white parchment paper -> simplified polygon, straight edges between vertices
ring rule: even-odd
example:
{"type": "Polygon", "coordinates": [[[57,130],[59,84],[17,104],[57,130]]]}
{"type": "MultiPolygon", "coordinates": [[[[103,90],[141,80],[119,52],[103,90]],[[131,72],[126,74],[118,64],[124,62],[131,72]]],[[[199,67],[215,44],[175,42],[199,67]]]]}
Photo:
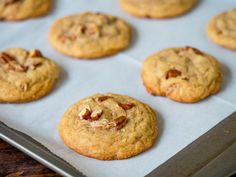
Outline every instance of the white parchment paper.
{"type": "Polygon", "coordinates": [[[53,92],[45,98],[35,102],[23,104],[0,104],[0,120],[8,125],[29,135],[41,143],[54,153],[67,161],[88,176],[95,177],[119,177],[123,176],[132,177],[137,177],[146,175],[215,125],[236,110],[236,52],[224,49],[212,43],[207,37],[205,31],[205,27],[209,19],[213,16],[225,10],[230,9],[236,6],[235,0],[226,0],[222,1],[212,0],[202,0],[194,10],[188,14],[177,18],[165,20],[154,20],[142,19],[130,16],[121,10],[116,0],[57,0],[54,10],[48,16],[41,18],[19,22],[0,22],[0,51],[10,47],[37,48],[42,50],[43,54],[56,61],[61,67],[61,78],[53,92]],[[112,161],[100,161],[82,156],[74,152],[65,146],[60,139],[57,130],[57,125],[64,111],[72,104],[82,98],[98,92],[111,92],[125,94],[132,96],[152,106],[158,113],[158,122],[160,130],[159,138],[154,147],[142,154],[126,160],[112,161]],[[161,97],[154,97],[148,94],[143,86],[140,76],[141,62],[149,55],[163,48],[190,45],[196,47],[217,57],[222,64],[222,68],[224,76],[224,80],[221,92],[218,94],[198,103],[192,104],[185,104],[177,103],[161,97]],[[47,40],[48,30],[52,23],[58,18],[67,15],[85,11],[105,12],[122,17],[128,21],[133,27],[135,31],[133,43],[129,49],[117,55],[104,59],[92,61],[87,61],[77,60],[64,56],[52,49],[47,40]]]}

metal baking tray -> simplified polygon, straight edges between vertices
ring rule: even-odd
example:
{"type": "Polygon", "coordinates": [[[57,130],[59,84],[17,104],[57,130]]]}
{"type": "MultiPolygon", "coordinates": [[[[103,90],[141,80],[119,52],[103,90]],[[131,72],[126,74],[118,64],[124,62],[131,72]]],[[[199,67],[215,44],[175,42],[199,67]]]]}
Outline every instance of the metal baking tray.
{"type": "MultiPolygon", "coordinates": [[[[155,169],[149,174],[145,175],[148,177],[189,177],[187,176],[196,177],[228,177],[236,173],[236,112],[235,112],[229,116],[206,133],[201,136],[167,161],[155,169]]],[[[85,177],[86,175],[77,170],[62,159],[52,153],[46,148],[36,141],[27,135],[8,127],[2,122],[0,122],[0,138],[4,140],[30,156],[59,174],[68,177],[85,177]]]]}

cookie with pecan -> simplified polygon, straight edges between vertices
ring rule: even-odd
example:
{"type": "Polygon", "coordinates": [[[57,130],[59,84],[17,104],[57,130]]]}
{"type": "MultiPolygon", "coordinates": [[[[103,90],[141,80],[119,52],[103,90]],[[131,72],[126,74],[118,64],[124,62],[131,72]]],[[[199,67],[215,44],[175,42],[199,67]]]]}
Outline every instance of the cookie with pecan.
{"type": "Polygon", "coordinates": [[[9,0],[0,0],[0,19],[7,20],[20,20],[32,18],[40,16],[42,16],[48,13],[52,6],[53,0],[9,0]]]}
{"type": "Polygon", "coordinates": [[[128,47],[131,39],[131,27],[123,20],[117,17],[106,14],[100,13],[96,13],[86,12],[79,14],[65,17],[56,21],[52,26],[49,33],[49,40],[53,47],[62,53],[76,58],[98,58],[114,54],[128,47]]]}
{"type": "Polygon", "coordinates": [[[119,0],[122,8],[129,13],[136,16],[148,18],[170,18],[182,15],[188,12],[197,4],[199,0],[119,0]]]}
{"type": "Polygon", "coordinates": [[[59,133],[64,143],[69,147],[79,153],[86,156],[98,159],[105,160],[125,159],[136,155],[150,148],[155,142],[157,135],[157,125],[155,112],[147,105],[129,96],[110,93],[105,95],[101,94],[96,94],[83,99],[71,106],[64,114],[59,124],[59,133]]]}
{"type": "Polygon", "coordinates": [[[216,59],[212,56],[208,54],[202,52],[197,49],[190,47],[186,47],[182,48],[173,48],[165,49],[147,58],[144,62],[142,68],[142,78],[147,91],[153,95],[165,96],[173,100],[180,102],[190,103],[197,102],[205,98],[218,92],[220,88],[222,77],[221,72],[220,65],[216,59]]]}
{"type": "Polygon", "coordinates": [[[216,16],[208,23],[207,30],[208,36],[216,43],[226,48],[233,49],[231,50],[236,50],[236,8],[233,9],[225,12],[224,12],[216,16]]]}
{"type": "Polygon", "coordinates": [[[27,102],[31,101],[36,100],[44,96],[50,91],[51,91],[56,81],[59,76],[59,69],[56,64],[52,61],[43,56],[43,55],[39,50],[35,49],[28,51],[24,49],[18,48],[11,48],[4,51],[0,52],[0,102],[11,103],[27,102]]]}

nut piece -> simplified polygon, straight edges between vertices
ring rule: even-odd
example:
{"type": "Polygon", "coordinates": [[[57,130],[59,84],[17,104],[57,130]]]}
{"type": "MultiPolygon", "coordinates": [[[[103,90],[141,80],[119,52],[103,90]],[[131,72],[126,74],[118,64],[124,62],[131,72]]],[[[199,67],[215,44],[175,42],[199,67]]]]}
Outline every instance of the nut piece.
{"type": "Polygon", "coordinates": [[[94,121],[99,119],[103,113],[103,110],[99,109],[94,111],[93,111],[91,115],[91,120],[94,121]]]}
{"type": "Polygon", "coordinates": [[[98,97],[94,100],[101,102],[102,102],[110,98],[113,98],[110,96],[101,96],[99,97],[98,97]]]}
{"type": "Polygon", "coordinates": [[[6,64],[14,60],[14,58],[7,54],[8,53],[3,52],[1,53],[0,54],[0,63],[2,64],[6,64]]]}
{"type": "Polygon", "coordinates": [[[188,46],[186,46],[186,50],[192,50],[195,54],[199,55],[203,55],[203,53],[199,50],[195,48],[188,46]]]}
{"type": "Polygon", "coordinates": [[[40,50],[36,49],[34,49],[30,51],[29,56],[30,57],[43,57],[42,52],[41,54],[40,50]]]}
{"type": "Polygon", "coordinates": [[[30,70],[35,70],[39,65],[40,67],[42,63],[40,63],[42,62],[36,59],[28,59],[25,64],[25,68],[26,67],[30,70]]]}
{"type": "Polygon", "coordinates": [[[114,128],[117,130],[119,130],[125,126],[128,120],[125,116],[121,116],[116,118],[115,119],[108,123],[108,127],[109,129],[114,128]]]}
{"type": "Polygon", "coordinates": [[[132,103],[128,103],[122,104],[124,103],[119,103],[117,104],[125,110],[128,110],[132,108],[133,106],[134,108],[134,104],[132,103]]]}
{"type": "Polygon", "coordinates": [[[82,27],[82,33],[86,35],[96,37],[96,38],[99,37],[100,34],[99,29],[99,28],[96,24],[92,23],[88,23],[83,29],[82,27]]]}
{"type": "Polygon", "coordinates": [[[28,89],[28,84],[26,83],[21,83],[19,86],[22,91],[27,91],[28,89]]]}
{"type": "Polygon", "coordinates": [[[173,78],[174,76],[174,78],[181,75],[181,72],[175,69],[171,69],[167,72],[166,77],[166,79],[173,78]]]}
{"type": "Polygon", "coordinates": [[[14,3],[20,0],[5,0],[4,2],[4,6],[6,6],[14,3]]]}
{"type": "Polygon", "coordinates": [[[15,62],[11,62],[7,64],[7,68],[14,71],[22,72],[26,72],[27,71],[27,67],[25,67],[15,62]]]}
{"type": "Polygon", "coordinates": [[[91,110],[88,108],[84,108],[79,114],[80,119],[84,119],[87,120],[91,119],[91,110]]]}

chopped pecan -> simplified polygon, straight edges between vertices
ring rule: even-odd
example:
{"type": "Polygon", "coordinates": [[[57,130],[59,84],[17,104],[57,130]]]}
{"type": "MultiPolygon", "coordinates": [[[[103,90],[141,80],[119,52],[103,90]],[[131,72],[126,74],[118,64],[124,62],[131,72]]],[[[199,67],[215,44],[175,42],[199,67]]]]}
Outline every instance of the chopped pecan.
{"type": "Polygon", "coordinates": [[[125,116],[121,116],[116,118],[115,119],[108,123],[108,127],[109,129],[112,128],[116,128],[114,129],[119,130],[125,126],[128,120],[125,116]]]}
{"type": "Polygon", "coordinates": [[[195,54],[199,55],[203,55],[203,53],[199,50],[195,48],[188,46],[184,47],[188,50],[192,50],[195,54]]]}
{"type": "Polygon", "coordinates": [[[91,115],[91,120],[94,121],[100,119],[101,115],[102,117],[103,111],[100,109],[96,110],[94,110],[91,115]]]}
{"type": "Polygon", "coordinates": [[[79,113],[79,117],[82,119],[88,120],[91,119],[91,110],[89,108],[85,108],[79,113]]]}
{"type": "Polygon", "coordinates": [[[125,110],[128,110],[132,108],[133,106],[134,108],[134,104],[132,103],[119,103],[117,104],[125,110]]]}
{"type": "Polygon", "coordinates": [[[15,71],[22,72],[26,72],[27,71],[27,67],[25,67],[15,62],[11,62],[7,64],[8,68],[9,69],[15,71]]]}
{"type": "Polygon", "coordinates": [[[85,24],[87,25],[83,28],[82,29],[82,33],[86,35],[95,37],[99,37],[100,33],[99,28],[96,24],[92,23],[88,23],[90,24],[85,24]]]}
{"type": "Polygon", "coordinates": [[[58,38],[63,44],[68,38],[68,40],[73,41],[76,39],[76,35],[66,35],[62,34],[58,36],[58,38]]]}
{"type": "Polygon", "coordinates": [[[4,6],[6,6],[14,3],[20,0],[5,0],[4,2],[4,6]]]}
{"type": "Polygon", "coordinates": [[[65,35],[62,34],[58,36],[58,40],[62,42],[63,44],[66,40],[66,39],[65,35]]]}
{"type": "Polygon", "coordinates": [[[8,53],[3,52],[1,53],[0,54],[0,63],[2,64],[6,64],[12,61],[14,61],[14,58],[7,54],[8,53]]]}
{"type": "Polygon", "coordinates": [[[167,72],[166,76],[166,80],[167,79],[179,76],[181,75],[181,72],[175,69],[171,69],[167,72]]]}
{"type": "Polygon", "coordinates": [[[102,102],[110,98],[113,98],[110,96],[100,96],[98,97],[94,100],[101,102],[102,102]]]}
{"type": "Polygon", "coordinates": [[[30,51],[29,56],[30,57],[43,57],[42,52],[41,54],[40,50],[36,49],[34,49],[30,51]]]}
{"type": "Polygon", "coordinates": [[[33,59],[28,59],[25,64],[25,67],[28,67],[26,68],[30,70],[34,70],[43,63],[40,62],[42,61],[40,61],[36,59],[35,59],[31,60],[33,59]]]}
{"type": "Polygon", "coordinates": [[[22,83],[22,85],[21,83],[19,87],[24,91],[27,91],[28,87],[28,84],[26,83],[22,83]]]}

